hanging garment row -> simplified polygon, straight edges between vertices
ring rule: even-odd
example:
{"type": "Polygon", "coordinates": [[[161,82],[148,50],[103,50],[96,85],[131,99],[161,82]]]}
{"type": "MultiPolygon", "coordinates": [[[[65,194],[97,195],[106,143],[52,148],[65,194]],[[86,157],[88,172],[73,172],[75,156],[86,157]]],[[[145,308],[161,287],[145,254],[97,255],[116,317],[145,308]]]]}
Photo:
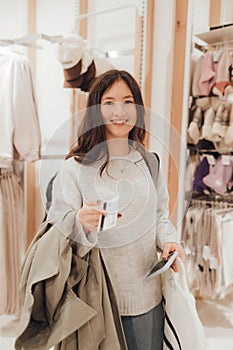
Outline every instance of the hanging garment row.
{"type": "Polygon", "coordinates": [[[21,307],[19,297],[19,273],[22,261],[24,255],[25,235],[23,204],[23,191],[22,178],[19,173],[12,172],[6,169],[1,169],[0,173],[0,204],[1,208],[0,213],[0,222],[1,226],[0,235],[0,278],[1,282],[0,301],[0,315],[7,314],[13,314],[17,316],[20,316],[21,307]]]}
{"type": "Polygon", "coordinates": [[[233,268],[232,270],[233,258],[232,250],[233,242],[233,215],[232,204],[224,202],[214,202],[193,199],[184,220],[182,234],[182,239],[185,243],[186,261],[188,281],[191,289],[196,296],[212,299],[219,298],[223,298],[233,290],[233,268]]]}
{"type": "Polygon", "coordinates": [[[232,62],[233,52],[233,47],[224,47],[213,51],[208,51],[200,57],[196,63],[192,79],[192,96],[196,97],[205,96],[213,96],[226,97],[233,92],[232,84],[233,80],[233,66],[232,62]]]}
{"type": "MultiPolygon", "coordinates": [[[[58,61],[61,63],[64,75],[64,88],[76,88],[82,90],[80,91],[88,92],[95,79],[101,74],[110,69],[114,69],[114,66],[109,59],[116,58],[125,55],[134,55],[134,49],[120,50],[122,51],[114,50],[105,52],[90,45],[86,39],[79,35],[74,34],[65,36],[60,35],[52,36],[44,34],[36,34],[31,36],[12,39],[6,39],[0,38],[0,46],[8,46],[15,45],[32,46],[31,41],[46,40],[56,45],[56,53],[58,61]]],[[[43,48],[40,46],[33,46],[36,48],[43,48]]]]}
{"type": "Polygon", "coordinates": [[[200,161],[198,165],[196,166],[192,182],[194,192],[207,194],[207,195],[213,192],[223,196],[228,196],[233,194],[233,156],[226,155],[222,155],[216,158],[210,154],[206,154],[199,157],[200,161]]]}
{"type": "Polygon", "coordinates": [[[0,314],[11,314],[20,315],[19,288],[19,276],[20,268],[25,251],[25,226],[23,194],[23,174],[22,169],[24,161],[28,162],[40,159],[41,143],[41,135],[34,88],[30,65],[29,61],[25,55],[14,52],[8,47],[1,47],[0,52],[0,126],[0,204],[1,208],[0,213],[1,228],[0,237],[0,247],[1,251],[0,258],[0,278],[1,282],[0,301],[0,314]]]}
{"type": "Polygon", "coordinates": [[[188,133],[188,143],[192,144],[197,145],[200,140],[204,139],[212,142],[216,144],[217,148],[226,150],[233,147],[233,104],[226,100],[221,99],[218,97],[205,97],[195,99],[189,111],[189,121],[187,133],[188,133]]]}

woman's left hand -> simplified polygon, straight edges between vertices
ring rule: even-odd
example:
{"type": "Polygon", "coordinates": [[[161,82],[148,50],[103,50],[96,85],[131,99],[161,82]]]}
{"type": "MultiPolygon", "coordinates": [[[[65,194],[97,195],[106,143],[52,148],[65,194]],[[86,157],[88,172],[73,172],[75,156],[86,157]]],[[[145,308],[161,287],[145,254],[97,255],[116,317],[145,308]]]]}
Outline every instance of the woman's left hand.
{"type": "MultiPolygon", "coordinates": [[[[185,264],[185,254],[183,250],[183,249],[179,243],[173,242],[168,242],[164,244],[163,249],[162,258],[169,258],[169,253],[175,251],[177,251],[178,255],[185,264]]],[[[176,272],[178,272],[178,269],[176,263],[176,258],[174,262],[172,265],[173,270],[176,272]]]]}

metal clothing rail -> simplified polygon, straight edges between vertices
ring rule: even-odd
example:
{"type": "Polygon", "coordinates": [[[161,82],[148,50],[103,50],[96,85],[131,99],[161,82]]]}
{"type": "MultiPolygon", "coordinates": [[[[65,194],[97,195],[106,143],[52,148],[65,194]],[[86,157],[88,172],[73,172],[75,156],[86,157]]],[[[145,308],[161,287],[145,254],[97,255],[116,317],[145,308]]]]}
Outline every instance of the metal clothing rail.
{"type": "Polygon", "coordinates": [[[89,12],[76,16],[75,20],[81,20],[89,17],[98,15],[112,12],[117,11],[123,9],[130,8],[134,7],[134,8],[138,9],[137,5],[133,4],[128,4],[124,5],[112,8],[101,10],[97,11],[89,12]]]}
{"type": "MultiPolygon", "coordinates": [[[[48,41],[52,43],[60,43],[65,42],[66,38],[61,35],[55,35],[53,36],[41,33],[23,37],[21,37],[12,39],[4,38],[0,38],[0,46],[4,46],[19,45],[34,47],[39,49],[43,48],[37,45],[31,45],[31,42],[39,40],[44,40],[48,41]]],[[[95,50],[101,53],[107,58],[116,58],[124,56],[126,56],[134,54],[134,49],[127,49],[118,51],[116,50],[112,50],[108,52],[103,52],[102,50],[95,48],[92,49],[95,50]]]]}
{"type": "Polygon", "coordinates": [[[52,155],[48,154],[46,155],[41,155],[40,159],[38,160],[52,160],[61,159],[65,159],[65,158],[67,154],[62,154],[64,155],[60,154],[53,155],[51,154],[52,155]]]}
{"type": "Polygon", "coordinates": [[[54,35],[49,35],[41,33],[37,33],[37,34],[21,37],[12,39],[6,38],[0,38],[0,46],[20,45],[30,46],[28,44],[33,41],[41,40],[45,40],[50,42],[53,43],[61,43],[64,39],[62,35],[58,35],[52,36],[54,35]]]}
{"type": "Polygon", "coordinates": [[[196,153],[201,155],[208,154],[215,154],[221,156],[219,155],[223,155],[232,156],[233,154],[233,150],[231,146],[227,151],[227,149],[220,151],[222,150],[214,149],[199,149],[194,147],[190,147],[188,148],[191,153],[192,151],[194,155],[196,153]]]}
{"type": "Polygon", "coordinates": [[[227,207],[233,208],[233,201],[232,203],[233,196],[231,195],[221,196],[217,194],[212,194],[208,195],[200,195],[196,196],[191,199],[191,205],[201,205],[199,206],[211,205],[215,206],[218,205],[222,207],[222,209],[225,207],[229,208],[227,207]]]}
{"type": "Polygon", "coordinates": [[[210,48],[213,52],[213,48],[214,49],[218,50],[221,45],[222,48],[222,46],[232,44],[229,46],[233,48],[233,40],[226,40],[228,41],[223,41],[207,44],[199,44],[195,42],[194,43],[194,47],[204,53],[206,53],[210,48]]]}

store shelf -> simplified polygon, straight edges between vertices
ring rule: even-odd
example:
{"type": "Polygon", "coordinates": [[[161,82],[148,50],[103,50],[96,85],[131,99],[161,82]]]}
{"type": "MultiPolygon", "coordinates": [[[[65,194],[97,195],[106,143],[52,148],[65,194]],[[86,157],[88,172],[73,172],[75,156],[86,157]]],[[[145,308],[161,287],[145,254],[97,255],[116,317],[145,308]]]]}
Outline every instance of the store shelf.
{"type": "Polygon", "coordinates": [[[213,45],[220,43],[227,42],[232,42],[233,44],[233,25],[231,26],[220,28],[206,32],[202,33],[195,34],[195,36],[205,42],[206,44],[213,45]]]}

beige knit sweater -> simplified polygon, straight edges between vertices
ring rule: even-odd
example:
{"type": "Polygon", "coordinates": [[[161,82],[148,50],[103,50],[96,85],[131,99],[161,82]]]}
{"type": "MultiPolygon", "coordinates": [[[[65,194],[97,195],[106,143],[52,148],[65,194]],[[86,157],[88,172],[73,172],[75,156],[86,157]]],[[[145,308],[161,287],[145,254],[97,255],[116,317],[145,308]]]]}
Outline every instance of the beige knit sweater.
{"type": "Polygon", "coordinates": [[[63,231],[64,223],[69,215],[73,216],[73,225],[68,232],[64,232],[65,236],[70,236],[78,242],[79,248],[78,253],[82,257],[94,246],[99,245],[118,300],[121,315],[138,315],[149,311],[161,301],[161,287],[160,276],[148,281],[144,278],[157,260],[157,248],[162,249],[165,242],[176,241],[176,233],[168,219],[168,201],[167,192],[161,168],[160,170],[156,189],[146,164],[138,151],[131,149],[130,154],[124,157],[112,157],[108,167],[108,174],[104,171],[101,178],[99,174],[100,161],[93,165],[87,166],[82,165],[71,158],[65,161],[54,182],[52,196],[52,204],[48,214],[51,220],[63,231]],[[117,220],[117,225],[111,229],[100,232],[93,231],[86,235],[76,214],[84,201],[99,199],[107,200],[119,195],[119,211],[123,216],[117,220]]]}

